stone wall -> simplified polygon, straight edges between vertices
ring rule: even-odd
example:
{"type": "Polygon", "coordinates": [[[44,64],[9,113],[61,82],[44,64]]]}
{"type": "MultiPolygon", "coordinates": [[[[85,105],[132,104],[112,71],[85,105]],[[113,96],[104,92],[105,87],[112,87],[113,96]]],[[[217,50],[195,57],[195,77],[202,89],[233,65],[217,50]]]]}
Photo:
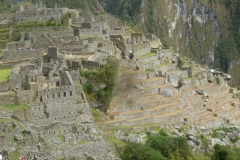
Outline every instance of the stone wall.
{"type": "Polygon", "coordinates": [[[41,102],[45,103],[52,102],[59,102],[57,103],[66,102],[71,102],[75,103],[76,101],[76,97],[75,86],[66,86],[62,87],[59,87],[46,89],[38,92],[39,97],[41,102]]]}
{"type": "Polygon", "coordinates": [[[91,69],[92,70],[97,69],[95,70],[100,70],[101,68],[101,64],[98,62],[91,61],[85,60],[82,61],[83,68],[91,69]]]}
{"type": "Polygon", "coordinates": [[[68,26],[46,26],[44,27],[27,27],[22,30],[25,32],[49,32],[53,31],[51,32],[62,31],[68,31],[70,30],[68,26]]]}
{"type": "Polygon", "coordinates": [[[49,118],[62,117],[68,118],[72,117],[72,115],[80,114],[80,113],[84,111],[84,104],[69,104],[53,103],[48,103],[46,109],[46,111],[49,115],[48,119],[49,118]]]}
{"type": "Polygon", "coordinates": [[[110,35],[122,35],[126,34],[125,30],[121,29],[122,30],[111,30],[107,33],[110,35]]]}
{"type": "Polygon", "coordinates": [[[8,50],[15,50],[19,48],[27,48],[31,46],[31,42],[29,41],[19,41],[17,42],[11,42],[6,44],[7,51],[8,50]]]}
{"type": "Polygon", "coordinates": [[[8,82],[0,82],[0,92],[7,91],[10,89],[9,84],[8,82]]]}
{"type": "Polygon", "coordinates": [[[80,36],[83,35],[87,35],[91,36],[96,35],[102,35],[103,33],[102,29],[100,28],[94,28],[88,29],[82,28],[84,29],[79,29],[79,32],[80,36]]]}
{"type": "Polygon", "coordinates": [[[33,116],[33,120],[37,120],[44,119],[44,107],[42,106],[32,106],[30,107],[31,113],[32,118],[33,116]]]}
{"type": "Polygon", "coordinates": [[[147,43],[132,44],[134,45],[128,44],[127,45],[128,50],[131,50],[134,55],[140,56],[148,53],[151,52],[151,47],[149,42],[145,42],[147,43]]]}
{"type": "MultiPolygon", "coordinates": [[[[67,31],[61,32],[62,31],[56,32],[57,31],[53,32],[49,32],[48,34],[52,37],[56,38],[65,37],[73,36],[73,32],[69,31],[71,32],[67,31]]],[[[27,40],[34,40],[34,38],[46,32],[28,32],[30,33],[26,33],[26,35],[25,35],[27,40]]]]}
{"type": "Polygon", "coordinates": [[[13,51],[5,50],[3,52],[2,61],[6,62],[8,61],[12,61],[26,59],[30,58],[39,57],[43,56],[44,52],[44,50],[43,49],[40,49],[36,50],[29,50],[25,51],[17,50],[13,51]]]}
{"type": "Polygon", "coordinates": [[[13,142],[14,138],[14,137],[10,128],[12,124],[11,122],[6,122],[8,123],[0,123],[0,140],[1,148],[5,148],[8,144],[9,146],[9,142],[13,142]]]}
{"type": "Polygon", "coordinates": [[[19,104],[28,104],[32,102],[34,97],[34,91],[32,90],[18,90],[17,93],[17,100],[19,104]]]}
{"type": "Polygon", "coordinates": [[[54,123],[55,124],[50,124],[52,125],[45,127],[47,126],[42,127],[40,131],[38,132],[40,132],[40,136],[51,136],[64,135],[68,133],[73,131],[73,129],[74,129],[72,124],[68,124],[54,123]]]}
{"type": "Polygon", "coordinates": [[[2,105],[11,104],[15,104],[16,102],[16,97],[14,92],[8,92],[4,94],[0,94],[0,104],[2,105]]]}

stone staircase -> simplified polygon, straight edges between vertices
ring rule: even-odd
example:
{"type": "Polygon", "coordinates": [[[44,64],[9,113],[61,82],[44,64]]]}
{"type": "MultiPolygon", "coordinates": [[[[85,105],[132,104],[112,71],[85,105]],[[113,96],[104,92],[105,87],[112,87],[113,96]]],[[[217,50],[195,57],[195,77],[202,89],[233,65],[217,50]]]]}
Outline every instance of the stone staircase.
{"type": "MultiPolygon", "coordinates": [[[[230,87],[220,85],[216,83],[208,83],[205,76],[198,86],[190,87],[175,88],[175,87],[167,81],[167,74],[175,74],[178,69],[176,64],[171,64],[170,60],[166,67],[162,64],[165,74],[160,77],[154,75],[154,71],[152,72],[141,70],[134,70],[127,66],[126,59],[120,68],[114,92],[114,97],[111,103],[105,123],[109,125],[122,125],[126,126],[139,125],[158,123],[174,123],[185,122],[192,124],[204,126],[207,125],[220,125],[224,123],[238,122],[238,118],[240,114],[239,110],[239,99],[234,99],[232,91],[230,94],[230,87]],[[202,90],[208,94],[208,99],[204,95],[200,95],[195,91],[202,90]],[[174,95],[168,96],[162,94],[164,90],[170,91],[174,95]],[[153,75],[155,76],[148,76],[153,75]]],[[[153,55],[153,57],[148,57],[145,59],[140,60],[141,66],[144,64],[154,70],[161,71],[161,63],[155,63],[157,55],[153,55]],[[155,61],[151,65],[151,60],[155,61]]],[[[184,73],[184,78],[186,78],[186,72],[182,69],[180,73],[184,73]]],[[[197,77],[192,77],[188,79],[197,81],[197,77]]]]}

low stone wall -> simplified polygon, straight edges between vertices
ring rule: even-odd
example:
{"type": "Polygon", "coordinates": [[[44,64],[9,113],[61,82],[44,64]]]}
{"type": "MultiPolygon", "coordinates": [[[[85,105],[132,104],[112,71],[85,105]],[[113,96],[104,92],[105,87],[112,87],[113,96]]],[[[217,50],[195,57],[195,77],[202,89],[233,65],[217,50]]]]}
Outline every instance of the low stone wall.
{"type": "Polygon", "coordinates": [[[9,61],[13,61],[18,60],[31,58],[35,57],[39,57],[43,56],[44,52],[44,50],[42,49],[38,49],[40,50],[33,50],[29,51],[31,50],[24,51],[16,50],[14,51],[4,50],[3,53],[2,61],[6,62],[9,61]]]}
{"type": "Polygon", "coordinates": [[[101,68],[101,64],[98,62],[96,62],[85,60],[82,61],[83,68],[91,69],[94,70],[92,69],[100,70],[101,68]]]}
{"type": "Polygon", "coordinates": [[[4,94],[0,94],[0,104],[2,105],[11,104],[15,104],[16,98],[14,97],[16,97],[14,92],[8,92],[4,94]]]}
{"type": "Polygon", "coordinates": [[[12,68],[16,65],[23,62],[30,61],[27,59],[23,59],[25,60],[19,60],[10,62],[0,63],[0,69],[5,69],[12,68]]]}
{"type": "Polygon", "coordinates": [[[35,32],[33,31],[37,32],[41,32],[46,31],[50,32],[51,31],[56,31],[54,32],[59,31],[69,31],[69,27],[67,26],[46,26],[44,27],[27,27],[22,30],[25,32],[35,32]]]}
{"type": "Polygon", "coordinates": [[[1,82],[0,85],[0,92],[7,91],[11,88],[9,88],[9,83],[7,82],[1,82]]]}

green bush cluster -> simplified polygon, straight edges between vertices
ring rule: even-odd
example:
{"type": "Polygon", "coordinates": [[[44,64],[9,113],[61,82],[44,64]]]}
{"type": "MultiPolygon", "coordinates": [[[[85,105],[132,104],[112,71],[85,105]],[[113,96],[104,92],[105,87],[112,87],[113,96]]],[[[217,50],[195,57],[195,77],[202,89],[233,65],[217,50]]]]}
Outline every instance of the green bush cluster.
{"type": "Polygon", "coordinates": [[[85,85],[84,83],[84,90],[87,95],[88,99],[88,100],[92,101],[95,100],[101,103],[101,107],[100,109],[104,111],[107,109],[112,98],[112,94],[115,83],[115,79],[117,74],[118,62],[116,59],[110,58],[109,58],[107,64],[103,65],[101,69],[99,70],[92,70],[81,72],[81,76],[85,77],[89,80],[88,81],[85,85]],[[102,84],[102,83],[106,85],[106,87],[102,88],[101,87],[96,91],[94,91],[94,86],[93,84],[97,85],[102,84]]]}
{"type": "Polygon", "coordinates": [[[121,153],[121,158],[124,160],[175,160],[200,159],[199,157],[194,155],[191,150],[189,146],[186,138],[181,136],[177,137],[173,137],[169,136],[168,135],[162,128],[159,133],[161,134],[159,135],[149,136],[148,139],[145,144],[135,143],[128,143],[128,144],[123,151],[122,155],[121,153]]]}

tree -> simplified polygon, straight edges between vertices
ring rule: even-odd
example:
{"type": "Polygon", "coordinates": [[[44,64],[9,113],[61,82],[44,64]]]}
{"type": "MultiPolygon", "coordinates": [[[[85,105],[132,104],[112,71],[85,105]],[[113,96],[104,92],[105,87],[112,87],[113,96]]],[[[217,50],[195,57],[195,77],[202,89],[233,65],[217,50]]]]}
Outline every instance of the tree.
{"type": "Polygon", "coordinates": [[[122,156],[121,154],[121,159],[124,160],[167,160],[160,152],[154,149],[144,145],[136,143],[132,143],[132,142],[127,145],[127,146],[124,150],[122,156]]]}

